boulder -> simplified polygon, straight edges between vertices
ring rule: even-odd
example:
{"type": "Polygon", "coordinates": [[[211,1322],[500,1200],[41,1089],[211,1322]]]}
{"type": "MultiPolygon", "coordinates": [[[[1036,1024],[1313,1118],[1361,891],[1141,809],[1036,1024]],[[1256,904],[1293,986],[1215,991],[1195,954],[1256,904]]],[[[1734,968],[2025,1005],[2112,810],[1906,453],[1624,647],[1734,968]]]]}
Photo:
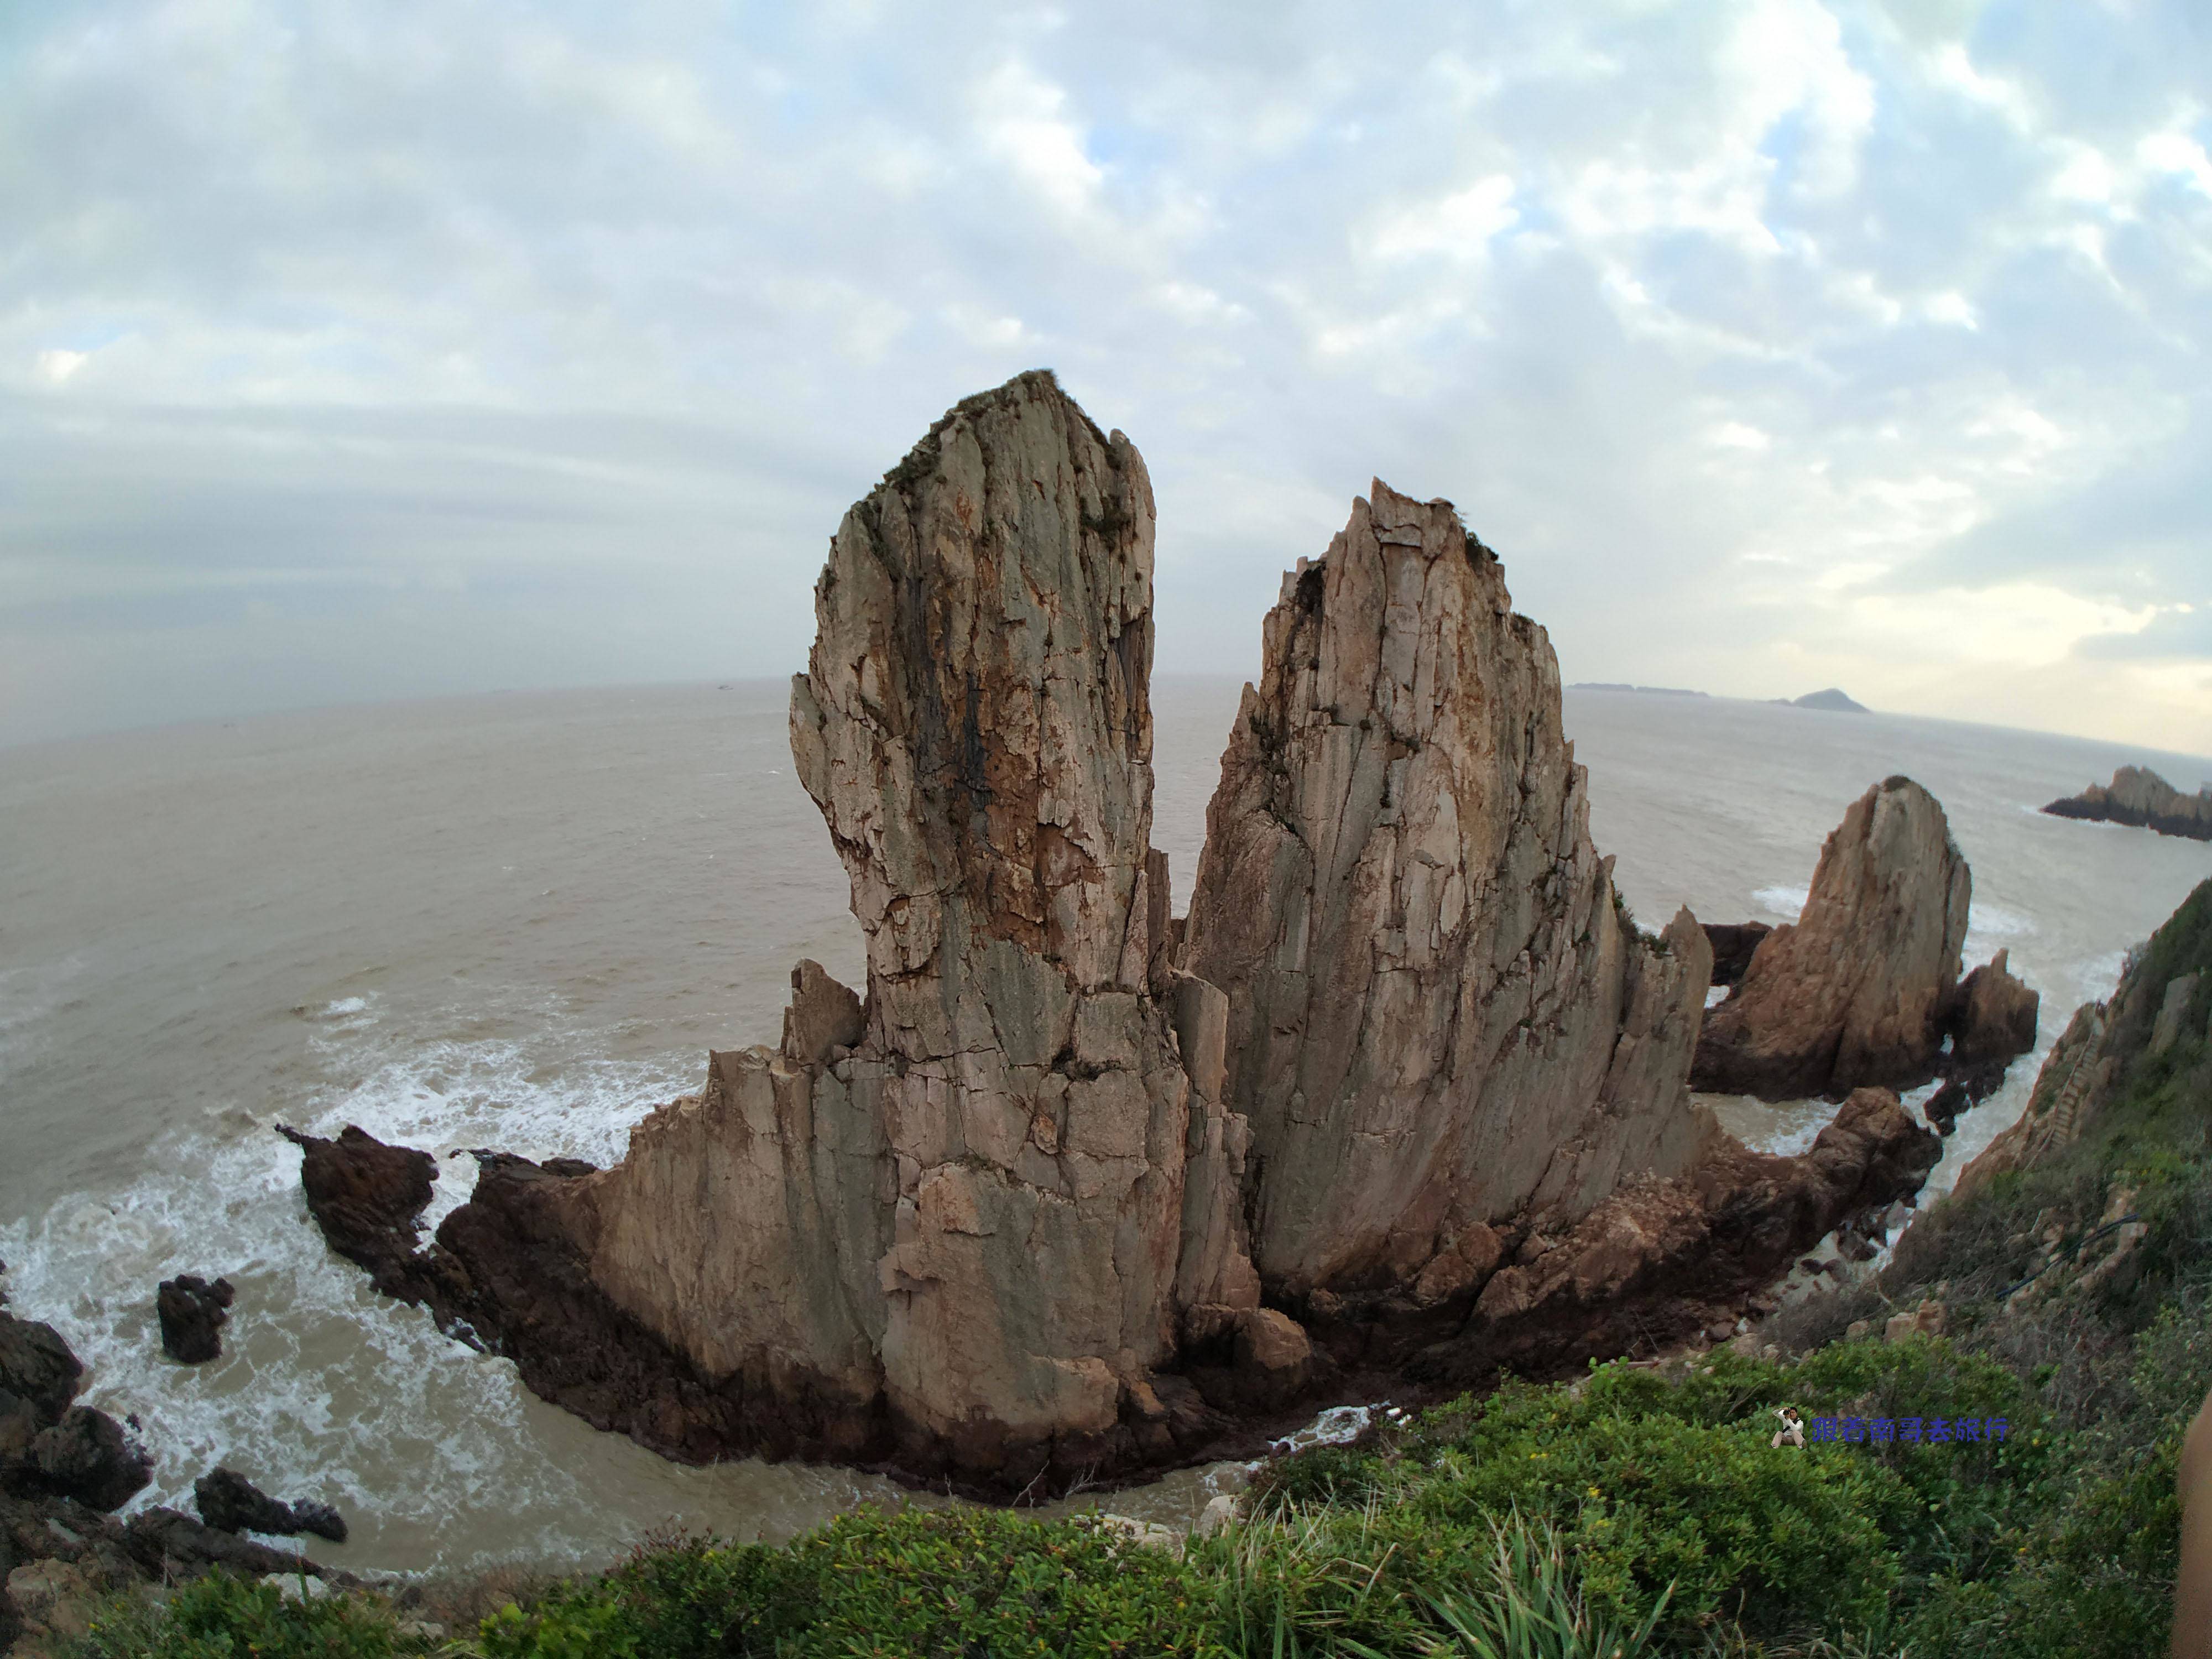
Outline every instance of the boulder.
{"type": "Polygon", "coordinates": [[[1563,733],[1559,675],[1544,629],[1513,611],[1500,563],[1444,501],[1415,501],[1376,480],[1320,561],[1299,561],[1263,626],[1263,676],[1245,691],[1210,809],[1181,965],[1227,995],[1228,1109],[1248,1118],[1259,1181],[1249,1199],[1253,1258],[1269,1301],[1297,1307],[1323,1291],[1377,1316],[1394,1297],[1425,1303],[1437,1319],[1472,1301],[1480,1276],[1458,1243],[1473,1229],[1534,1213],[1567,1225],[1632,1178],[1680,1173],[1698,1144],[1683,1083],[1711,969],[1705,934],[1685,911],[1656,939],[1631,923],[1589,833],[1586,779],[1563,733]]]}
{"type": "Polygon", "coordinates": [[[310,1533],[339,1544],[345,1541],[349,1532],[343,1516],[331,1506],[311,1499],[289,1504],[270,1498],[241,1474],[219,1466],[194,1482],[194,1502],[204,1522],[210,1527],[234,1533],[250,1531],[277,1534],[310,1533]]]}
{"type": "Polygon", "coordinates": [[[73,1405],[55,1424],[33,1435],[9,1481],[15,1489],[68,1497],[100,1512],[117,1510],[151,1481],[153,1457],[109,1415],[94,1408],[73,1405]]]}
{"type": "Polygon", "coordinates": [[[156,1310],[165,1352],[183,1364],[201,1364],[217,1358],[221,1351],[221,1331],[234,1298],[234,1290],[225,1278],[210,1281],[191,1274],[162,1281],[157,1288],[156,1310]]]}
{"type": "Polygon", "coordinates": [[[216,1566],[254,1577],[271,1574],[320,1578],[326,1570],[303,1554],[264,1545],[204,1524],[173,1509],[155,1505],[133,1515],[125,1525],[124,1543],[143,1571],[162,1582],[194,1577],[216,1566]]]}
{"type": "Polygon", "coordinates": [[[82,1367],[63,1338],[48,1324],[24,1320],[0,1310],[0,1420],[18,1413],[36,1429],[58,1422],[76,1397],[82,1382],[82,1367]]]}
{"type": "Polygon", "coordinates": [[[2000,950],[1990,962],[1973,969],[1960,984],[1945,1024],[1953,1039],[1952,1058],[1956,1065],[1967,1067],[2008,1060],[2033,1048],[2035,1042],[2040,995],[2009,973],[2008,951],[2000,950]]]}
{"type": "Polygon", "coordinates": [[[347,1124],[335,1139],[325,1139],[280,1125],[277,1132],[302,1149],[302,1184],[310,1212],[333,1250],[376,1273],[402,1269],[413,1254],[419,1235],[419,1217],[430,1200],[437,1174],[434,1158],[421,1151],[383,1144],[356,1126],[347,1124]]]}
{"type": "Polygon", "coordinates": [[[1867,790],[1824,847],[1800,921],[1776,928],[1759,942],[1740,983],[1727,1000],[1706,1013],[1691,1076],[1698,1089],[1782,1100],[1842,1094],[1863,1085],[1905,1086],[1934,1075],[1959,975],[1971,899],[1971,876],[1935,798],[1906,777],[1893,777],[1867,790]]]}

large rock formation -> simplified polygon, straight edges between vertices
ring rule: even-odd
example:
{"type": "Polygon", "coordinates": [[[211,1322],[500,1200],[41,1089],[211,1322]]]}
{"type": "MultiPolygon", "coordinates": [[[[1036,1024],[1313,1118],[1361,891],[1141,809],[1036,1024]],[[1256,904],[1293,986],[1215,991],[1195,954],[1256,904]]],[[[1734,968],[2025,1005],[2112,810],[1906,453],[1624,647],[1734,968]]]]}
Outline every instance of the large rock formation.
{"type": "Polygon", "coordinates": [[[1630,924],[1588,833],[1584,776],[1562,733],[1558,666],[1542,629],[1512,611],[1499,563],[1443,501],[1417,502],[1376,482],[1323,558],[1290,574],[1265,626],[1264,678],[1245,694],[1212,803],[1188,931],[1186,965],[1229,995],[1230,1109],[1248,1115],[1261,1176],[1251,1202],[1253,1257],[1272,1298],[1413,1289],[1431,1301],[1472,1292],[1495,1261],[1494,1223],[1533,1212],[1570,1224],[1630,1177],[1680,1172],[1698,1143],[1682,1086],[1711,967],[1706,938],[1686,911],[1655,941],[1630,924]]]}
{"type": "Polygon", "coordinates": [[[1971,902],[1971,875],[1936,799],[1911,780],[1896,775],[1867,790],[1826,842],[1801,920],[1765,936],[1729,998],[1706,1014],[1691,1077],[1695,1087],[1780,1100],[1845,1093],[1863,1085],[1913,1085],[1936,1074],[1947,1036],[1963,1036],[1980,1062],[2005,1059],[2033,1045],[2036,996],[2009,975],[2003,955],[1978,974],[1962,1002],[1959,974],[1971,902]]]}
{"type": "Polygon", "coordinates": [[[1613,1200],[1658,1192],[1671,1208],[1650,1251],[1601,1279],[1581,1276],[1580,1320],[1626,1297],[1648,1330],[1671,1284],[1695,1287],[1694,1321],[1802,1247],[1853,1194],[1888,1187],[1902,1117],[1838,1132],[1812,1164],[1745,1159],[1683,1089],[1711,954],[1686,912],[1655,940],[1635,931],[1589,837],[1583,775],[1562,736],[1558,672],[1542,630],[1512,612],[1497,563],[1443,503],[1417,504],[1378,485],[1323,562],[1292,578],[1267,626],[1266,673],[1231,737],[1188,929],[1169,916],[1166,860],[1150,847],[1152,495],[1137,452],[1093,427],[1048,374],[1027,374],[955,408],[841,526],[817,591],[818,637],[791,702],[793,757],[848,872],[868,960],[864,996],[800,963],[778,1045],[713,1054],[702,1088],[650,1114],[612,1169],[479,1152],[476,1192],[418,1246],[435,1164],[349,1128],[333,1140],[297,1133],[309,1206],[333,1244],[459,1339],[510,1357],[540,1395],[674,1457],[830,1456],[990,1494],[1037,1493],[1258,1447],[1279,1414],[1442,1340],[1443,1370],[1520,1351],[1521,1328],[1478,1305],[1494,1274],[1518,1273],[1613,1200]]]}
{"type": "Polygon", "coordinates": [[[2091,785],[2076,796],[2055,800],[2041,809],[2045,813],[2061,817],[2152,828],[2161,835],[2212,841],[2212,785],[2204,786],[2195,796],[2183,794],[2155,772],[2133,766],[2117,769],[2111,786],[2091,785]]]}
{"type": "Polygon", "coordinates": [[[365,1248],[447,1318],[511,1349],[538,1346],[533,1330],[561,1325],[648,1360],[539,1352],[526,1361],[591,1413],[678,1455],[712,1456],[760,1446],[872,1458],[1000,1489],[1176,1458],[1204,1423],[1172,1384],[1164,1401],[1153,1378],[1184,1341],[1239,1343],[1263,1392],[1304,1336],[1279,1316],[1261,1317],[1237,1201],[1244,1134],[1219,1103],[1220,999],[1169,966],[1165,859],[1150,850],[1152,495],[1142,460],[1124,436],[1100,433],[1046,374],[1030,374],[955,408],[842,524],[817,589],[817,639],[792,698],[792,750],[848,871],[869,964],[865,1000],[801,963],[781,1046],[714,1054],[704,1087],[641,1122],[621,1165],[582,1175],[489,1158],[477,1199],[441,1228],[441,1263],[416,1257],[386,1189],[420,1209],[428,1182],[381,1152],[336,1162],[312,1146],[358,1260],[365,1248]],[[389,1179],[351,1187],[339,1171],[382,1161],[389,1179]]]}

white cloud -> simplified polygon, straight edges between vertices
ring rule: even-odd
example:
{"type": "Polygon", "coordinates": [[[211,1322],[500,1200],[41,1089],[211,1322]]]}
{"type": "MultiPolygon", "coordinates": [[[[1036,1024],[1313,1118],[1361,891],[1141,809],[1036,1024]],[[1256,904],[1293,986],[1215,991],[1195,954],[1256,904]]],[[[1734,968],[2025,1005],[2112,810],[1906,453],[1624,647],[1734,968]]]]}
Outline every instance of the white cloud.
{"type": "Polygon", "coordinates": [[[1872,655],[2020,669],[2047,668],[2064,662],[2082,641],[2100,636],[2138,634],[2157,617],[2156,605],[2132,607],[2076,594],[2050,582],[2022,580],[1978,589],[1948,587],[1921,594],[1871,593],[1850,597],[1843,609],[1856,635],[1851,642],[1872,655]]]}
{"type": "Polygon", "coordinates": [[[1971,331],[1978,330],[1979,319],[1975,307],[1965,295],[1954,289],[1930,296],[1921,306],[1921,313],[1931,321],[1952,325],[1971,331]]]}
{"type": "Polygon", "coordinates": [[[1513,204],[1515,181],[1505,173],[1492,173],[1465,189],[1435,202],[1402,210],[1389,218],[1373,237],[1373,252],[1383,259],[1401,259],[1428,253],[1443,254],[1465,263],[1486,257],[1491,239],[1518,223],[1521,216],[1513,204]]]}
{"type": "Polygon", "coordinates": [[[2184,179],[2199,191],[2212,197],[2212,160],[2203,143],[2180,131],[2165,131],[2144,137],[2137,145],[2137,157],[2144,166],[2184,179]]]}
{"type": "Polygon", "coordinates": [[[67,381],[88,361],[90,354],[62,349],[46,349],[39,353],[36,360],[37,372],[49,382],[58,386],[67,381]]]}
{"type": "Polygon", "coordinates": [[[1018,60],[1008,59],[981,82],[975,90],[978,128],[988,153],[1024,182],[1044,202],[1069,221],[1087,220],[1097,209],[1105,174],[1087,154],[1080,128],[1061,113],[1068,100],[1065,90],[1018,60]]]}

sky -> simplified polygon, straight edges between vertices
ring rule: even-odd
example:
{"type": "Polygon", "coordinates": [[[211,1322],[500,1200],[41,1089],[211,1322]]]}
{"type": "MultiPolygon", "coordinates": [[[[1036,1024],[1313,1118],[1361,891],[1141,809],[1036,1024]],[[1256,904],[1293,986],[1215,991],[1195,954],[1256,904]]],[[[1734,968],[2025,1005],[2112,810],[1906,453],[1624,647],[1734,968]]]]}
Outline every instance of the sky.
{"type": "Polygon", "coordinates": [[[1871,707],[2212,753],[2212,16],[2197,0],[1305,4],[513,3],[511,0],[174,0],[0,5],[0,744],[270,709],[508,688],[781,676],[804,665],[815,579],[838,520],[953,401],[1041,365],[1145,454],[1158,495],[1157,669],[1252,674],[1281,570],[1324,550],[1371,478],[1455,503],[1556,646],[1564,677],[1784,697],[1837,684],[1871,707]]]}

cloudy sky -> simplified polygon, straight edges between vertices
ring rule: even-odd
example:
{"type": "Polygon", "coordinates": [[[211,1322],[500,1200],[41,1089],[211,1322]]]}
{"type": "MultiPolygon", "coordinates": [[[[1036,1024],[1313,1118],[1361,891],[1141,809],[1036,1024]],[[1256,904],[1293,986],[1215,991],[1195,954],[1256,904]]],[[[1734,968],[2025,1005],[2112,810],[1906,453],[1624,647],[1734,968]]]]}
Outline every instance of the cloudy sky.
{"type": "Polygon", "coordinates": [[[1159,495],[1159,667],[1250,672],[1279,570],[1322,550],[1371,476],[1456,502],[1555,642],[1565,676],[1786,696],[1838,684],[1872,706],[2212,752],[2212,31],[2199,0],[1901,0],[1079,6],[179,0],[167,3],[0,5],[0,743],[267,708],[506,687],[785,674],[804,660],[813,580],[838,517],[955,398],[1041,364],[1145,452],[1159,495]]]}

